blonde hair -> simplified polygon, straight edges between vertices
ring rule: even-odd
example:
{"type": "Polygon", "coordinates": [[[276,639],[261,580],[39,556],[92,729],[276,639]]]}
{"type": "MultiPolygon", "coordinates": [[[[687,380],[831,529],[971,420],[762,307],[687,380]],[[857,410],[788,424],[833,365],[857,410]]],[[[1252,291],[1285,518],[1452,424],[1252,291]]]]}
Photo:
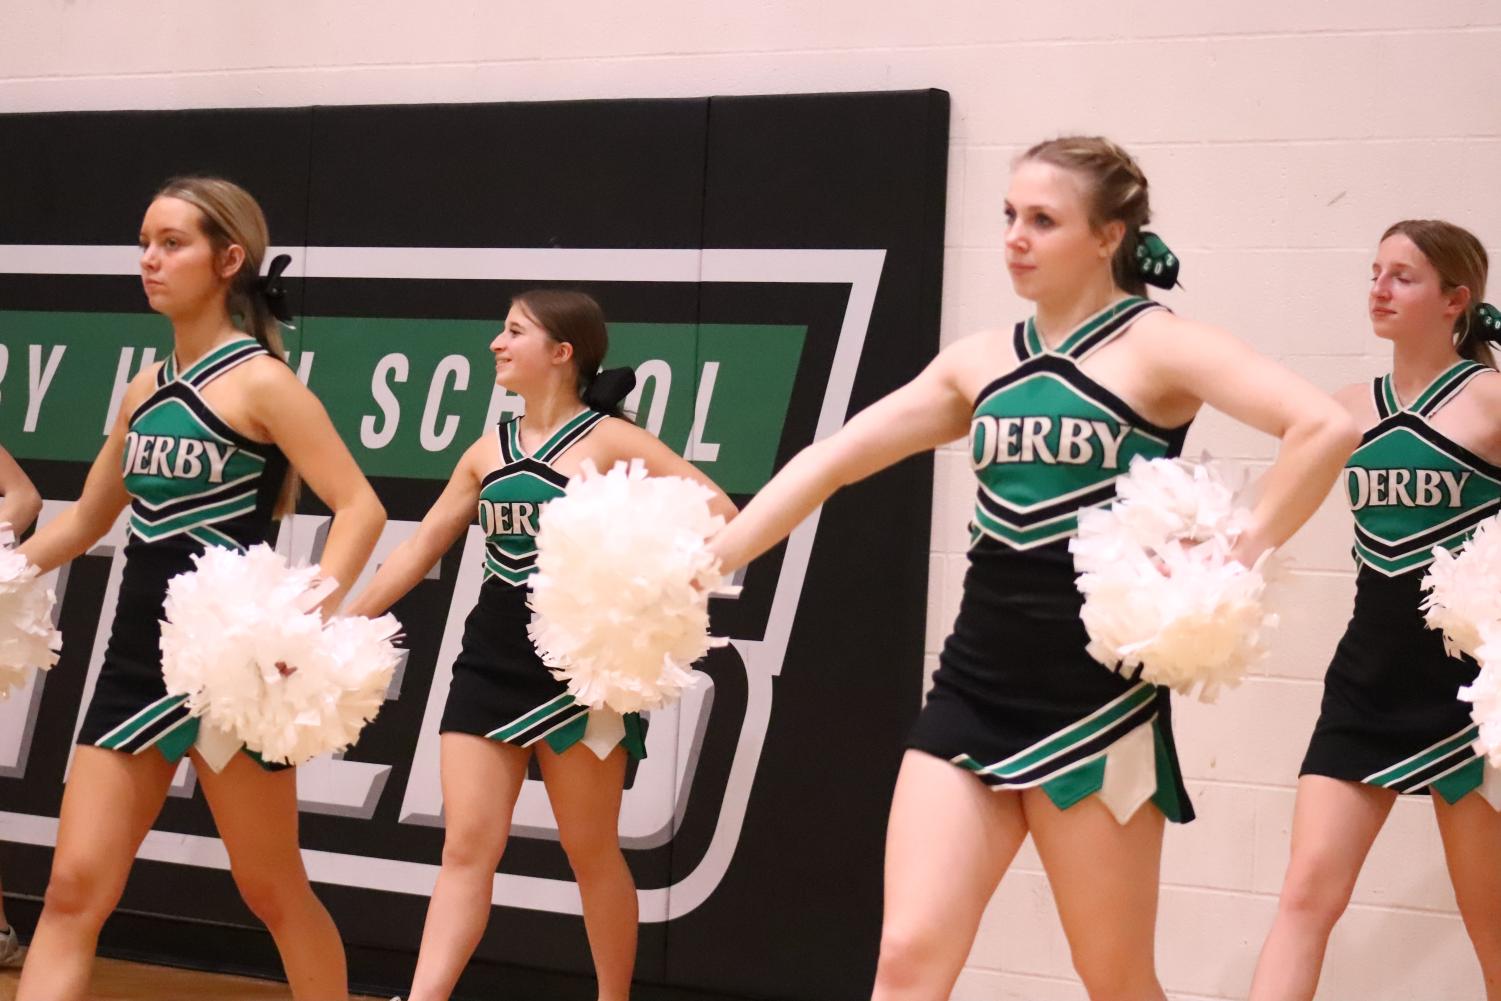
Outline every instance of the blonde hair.
{"type": "Polygon", "coordinates": [[[1036,144],[1021,155],[1020,162],[1038,161],[1072,171],[1084,180],[1091,225],[1097,229],[1109,222],[1120,220],[1125,226],[1125,235],[1111,260],[1113,276],[1118,288],[1135,295],[1144,295],[1147,288],[1138,268],[1137,253],[1140,231],[1151,219],[1147,178],[1133,157],[1113,141],[1101,136],[1063,136],[1036,144]]]}
{"type": "Polygon", "coordinates": [[[202,231],[218,253],[233,245],[241,246],[246,259],[230,281],[226,304],[230,314],[242,329],[279,357],[285,359],[285,351],[276,321],[257,285],[269,241],[269,232],[263,211],[252,195],[239,185],[221,178],[202,176],[184,176],[170,179],[154,197],[171,197],[187,202],[200,211],[202,231]]]}
{"type": "MultiPolygon", "coordinates": [[[[284,362],[286,353],[276,320],[258,286],[262,264],[269,244],[269,231],[263,211],[253,196],[241,186],[222,178],[207,176],[180,176],[168,180],[156,193],[155,198],[170,197],[189,203],[199,210],[201,230],[218,254],[235,245],[241,246],[245,256],[243,263],[230,280],[226,301],[228,312],[241,328],[284,362]]],[[[275,507],[276,518],[283,516],[295,509],[299,485],[297,474],[290,465],[275,507]]]]}
{"type": "Polygon", "coordinates": [[[1446,293],[1463,286],[1469,290],[1470,299],[1465,310],[1456,318],[1452,331],[1456,350],[1462,357],[1495,367],[1493,352],[1482,335],[1478,311],[1484,300],[1488,273],[1488,255],[1478,238],[1462,227],[1444,220],[1412,219],[1393,223],[1381,236],[1382,242],[1394,235],[1404,235],[1414,244],[1434,268],[1446,293]]]}

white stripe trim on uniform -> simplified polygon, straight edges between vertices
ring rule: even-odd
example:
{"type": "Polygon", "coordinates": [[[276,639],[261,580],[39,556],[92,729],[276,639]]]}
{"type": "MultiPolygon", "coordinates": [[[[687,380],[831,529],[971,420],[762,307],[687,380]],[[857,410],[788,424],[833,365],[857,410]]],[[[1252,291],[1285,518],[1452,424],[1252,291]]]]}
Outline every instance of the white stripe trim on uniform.
{"type": "MultiPolygon", "coordinates": [[[[1066,736],[1076,730],[1083,728],[1092,721],[1108,712],[1115,707],[1127,701],[1143,688],[1151,688],[1151,683],[1140,681],[1121,695],[1089,715],[1064,728],[1054,732],[1032,744],[1008,758],[985,767],[981,773],[993,773],[1024,757],[1042,745],[1066,736]]],[[[1058,752],[1038,761],[1035,766],[1040,766],[1070,749],[1066,747],[1058,752]]],[[[1128,713],[1122,720],[1130,717],[1128,713]]]]}
{"type": "Polygon", "coordinates": [[[1469,765],[1479,757],[1478,753],[1474,751],[1473,746],[1469,746],[1458,749],[1452,753],[1458,754],[1466,750],[1470,751],[1470,756],[1440,773],[1417,783],[1407,782],[1399,792],[1406,793],[1425,786],[1429,786],[1447,776],[1469,765]]]}
{"type": "MultiPolygon", "coordinates": [[[[1016,783],[1006,780],[996,783],[985,783],[991,792],[1014,791],[1038,787],[1062,775],[1089,764],[1108,754],[1113,745],[1107,746],[1066,766],[1039,778],[1022,783],[1016,783]]],[[[980,772],[975,775],[984,775],[988,772],[980,772]]]]}
{"type": "Polygon", "coordinates": [[[170,700],[181,698],[181,696],[168,695],[160,698],[147,705],[106,733],[97,739],[96,744],[101,744],[105,741],[109,740],[132,723],[155,708],[170,700]]]}
{"type": "MultiPolygon", "coordinates": [[[[493,728],[487,736],[495,734],[515,726],[534,714],[553,705],[569,693],[565,692],[537,706],[532,707],[510,721],[493,728]]],[[[567,703],[552,712],[540,717],[533,725],[540,725],[573,703],[567,703]]]]}
{"type": "MultiPolygon", "coordinates": [[[[211,493],[216,494],[241,484],[246,481],[258,479],[265,471],[259,470],[223,484],[215,485],[212,491],[205,491],[197,497],[191,495],[177,498],[154,505],[142,498],[132,497],[133,504],[138,503],[143,507],[154,513],[162,511],[165,507],[199,499],[211,493]]],[[[212,506],[255,495],[258,485],[253,485],[243,491],[211,501],[212,506]]],[[[159,516],[153,519],[137,515],[153,525],[163,517],[170,518],[190,514],[190,510],[170,515],[159,516]]]]}
{"type": "Polygon", "coordinates": [[[1399,768],[1414,761],[1463,735],[1467,731],[1473,728],[1475,724],[1471,723],[1467,725],[1460,730],[1437,741],[1433,744],[1419,751],[1400,761],[1382,767],[1361,780],[1361,784],[1374,784],[1373,779],[1382,774],[1399,768]]]}
{"type": "Polygon", "coordinates": [[[147,743],[138,748],[130,753],[137,755],[149,750],[168,735],[180,729],[188,723],[196,721],[198,717],[188,713],[183,719],[161,731],[147,743]]]}
{"type": "MultiPolygon", "coordinates": [[[[565,719],[539,734],[521,746],[526,747],[530,747],[554,732],[572,723],[577,719],[579,714],[576,714],[565,719]]],[[[585,712],[581,715],[587,715],[587,707],[585,707],[585,712]]],[[[582,706],[581,702],[573,705],[582,706]]],[[[572,705],[567,708],[573,708],[572,705]]]]}

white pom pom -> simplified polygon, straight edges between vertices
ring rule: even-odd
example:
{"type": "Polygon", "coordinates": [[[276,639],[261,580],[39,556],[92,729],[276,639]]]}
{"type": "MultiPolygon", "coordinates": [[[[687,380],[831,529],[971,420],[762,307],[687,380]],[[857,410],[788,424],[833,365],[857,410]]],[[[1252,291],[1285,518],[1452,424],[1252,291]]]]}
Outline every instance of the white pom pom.
{"type": "Polygon", "coordinates": [[[537,536],[538,570],[530,580],[534,618],[528,630],[540,656],[580,703],[625,713],[669,705],[698,680],[691,665],[722,641],[708,637],[708,591],[722,579],[706,541],[725,521],[709,511],[710,491],[699,483],[679,477],[649,477],[643,463],[636,459],[600,475],[589,462],[569,484],[566,495],[546,504],[537,536]]]}
{"type": "Polygon", "coordinates": [[[229,732],[269,762],[302,763],[322,753],[341,749],[354,742],[363,726],[378,713],[400,653],[392,643],[400,627],[390,615],[374,619],[338,617],[326,623],[309,606],[316,603],[318,567],[291,568],[270,548],[261,544],[242,554],[214,547],[194,557],[197,569],[169,581],[161,639],[164,677],[169,694],[187,694],[189,709],[210,725],[229,732]]]}
{"type": "Polygon", "coordinates": [[[1452,656],[1465,654],[1476,657],[1484,626],[1501,620],[1501,530],[1496,530],[1497,516],[1480,522],[1471,538],[1455,554],[1440,546],[1433,547],[1433,561],[1420,586],[1431,593],[1424,597],[1423,606],[1428,627],[1443,631],[1445,649],[1452,656]]]}
{"type": "Polygon", "coordinates": [[[1104,665],[1127,672],[1141,668],[1141,678],[1188,695],[1197,687],[1200,700],[1214,702],[1223,686],[1235,687],[1249,668],[1266,656],[1266,637],[1278,618],[1262,609],[1267,553],[1248,569],[1229,557],[1235,541],[1248,522],[1250,513],[1234,505],[1234,495],[1213,464],[1136,457],[1127,475],[1117,481],[1117,500],[1109,507],[1080,512],[1078,536],[1070,542],[1084,600],[1081,616],[1090,639],[1087,652],[1104,665]]]}
{"type": "Polygon", "coordinates": [[[1477,634],[1479,638],[1472,652],[1480,665],[1480,671],[1473,683],[1458,690],[1458,698],[1472,703],[1471,717],[1479,729],[1476,746],[1488,759],[1492,768],[1501,768],[1501,622],[1493,621],[1481,623],[1477,634]]]}
{"type": "Polygon", "coordinates": [[[0,522],[0,700],[8,698],[11,690],[24,684],[32,669],[48,670],[57,663],[62,642],[61,634],[53,625],[54,591],[43,586],[37,567],[14,550],[14,535],[9,526],[0,522]]]}

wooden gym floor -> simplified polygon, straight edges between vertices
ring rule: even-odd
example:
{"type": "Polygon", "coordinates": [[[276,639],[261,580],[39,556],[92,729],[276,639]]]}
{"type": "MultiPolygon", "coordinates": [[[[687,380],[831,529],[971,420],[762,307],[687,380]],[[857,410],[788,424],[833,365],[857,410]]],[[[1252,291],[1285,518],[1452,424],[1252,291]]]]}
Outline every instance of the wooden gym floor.
{"type": "MultiPolygon", "coordinates": [[[[145,965],[117,960],[100,958],[95,961],[92,989],[88,995],[89,1001],[222,1001],[287,1001],[290,997],[285,984],[275,982],[145,965]]],[[[0,1001],[14,1001],[20,970],[0,970],[0,1001]]],[[[356,997],[351,1001],[381,1001],[385,1000],[356,997]]]]}

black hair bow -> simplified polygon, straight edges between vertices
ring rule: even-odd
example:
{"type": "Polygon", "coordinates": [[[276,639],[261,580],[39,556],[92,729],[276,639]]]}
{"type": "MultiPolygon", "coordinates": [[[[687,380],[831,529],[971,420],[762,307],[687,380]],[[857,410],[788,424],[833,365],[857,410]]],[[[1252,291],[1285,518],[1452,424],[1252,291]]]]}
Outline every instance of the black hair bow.
{"type": "Polygon", "coordinates": [[[295,329],[289,300],[283,280],[283,273],[293,260],[289,254],[279,254],[271,261],[267,274],[256,281],[256,291],[265,301],[269,310],[278,322],[291,329],[295,329]]]}
{"type": "Polygon", "coordinates": [[[607,414],[615,414],[624,400],[636,385],[635,371],[628,367],[620,367],[602,371],[596,374],[585,390],[582,396],[583,402],[592,409],[607,414]]]}

